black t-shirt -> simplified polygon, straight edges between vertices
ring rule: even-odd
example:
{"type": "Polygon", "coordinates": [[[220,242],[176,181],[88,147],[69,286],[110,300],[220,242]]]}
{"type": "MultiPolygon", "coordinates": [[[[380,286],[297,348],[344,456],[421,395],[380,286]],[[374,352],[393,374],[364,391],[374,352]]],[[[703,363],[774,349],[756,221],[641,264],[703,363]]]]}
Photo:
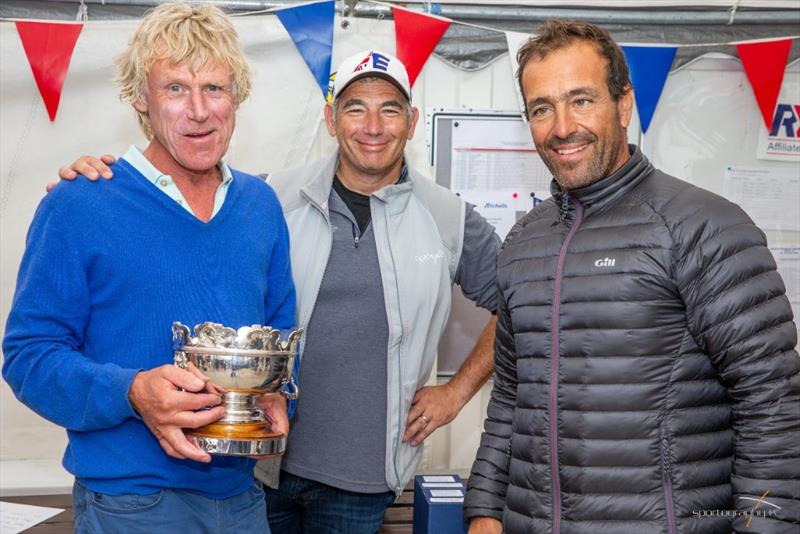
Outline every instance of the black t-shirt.
{"type": "Polygon", "coordinates": [[[352,214],[355,218],[359,228],[361,236],[371,221],[370,201],[370,197],[350,190],[346,188],[337,175],[333,179],[333,188],[339,196],[345,203],[352,214]]]}

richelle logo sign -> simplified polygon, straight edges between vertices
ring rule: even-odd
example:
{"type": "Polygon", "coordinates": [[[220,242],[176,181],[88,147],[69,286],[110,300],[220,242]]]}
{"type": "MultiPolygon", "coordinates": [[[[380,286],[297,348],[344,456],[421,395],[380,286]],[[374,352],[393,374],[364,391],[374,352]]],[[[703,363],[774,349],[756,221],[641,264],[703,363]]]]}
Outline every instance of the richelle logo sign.
{"type": "Polygon", "coordinates": [[[800,160],[800,104],[784,102],[778,102],[773,117],[771,127],[768,132],[760,123],[758,150],[757,158],[762,159],[785,160],[800,160]]]}

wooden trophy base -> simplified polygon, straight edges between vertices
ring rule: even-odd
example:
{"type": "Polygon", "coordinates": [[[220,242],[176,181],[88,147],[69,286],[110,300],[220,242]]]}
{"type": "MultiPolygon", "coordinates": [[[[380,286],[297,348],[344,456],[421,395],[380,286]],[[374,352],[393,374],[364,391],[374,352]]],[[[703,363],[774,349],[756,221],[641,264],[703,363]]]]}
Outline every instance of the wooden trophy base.
{"type": "Polygon", "coordinates": [[[217,422],[198,429],[186,431],[187,436],[193,437],[200,448],[211,454],[230,456],[274,456],[283,454],[286,444],[286,436],[272,431],[268,422],[250,423],[223,423],[217,422]]]}

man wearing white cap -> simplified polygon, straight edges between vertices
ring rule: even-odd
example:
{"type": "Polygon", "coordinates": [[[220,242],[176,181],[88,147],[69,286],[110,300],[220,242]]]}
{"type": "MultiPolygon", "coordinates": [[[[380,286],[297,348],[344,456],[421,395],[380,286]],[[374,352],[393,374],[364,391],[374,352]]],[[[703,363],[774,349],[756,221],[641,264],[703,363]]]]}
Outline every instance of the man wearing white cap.
{"type": "MultiPolygon", "coordinates": [[[[495,311],[495,259],[501,243],[493,228],[468,203],[408,167],[402,152],[414,133],[419,111],[411,105],[411,89],[405,66],[396,58],[383,52],[364,51],[347,58],[338,69],[332,90],[332,102],[324,107],[328,133],[337,138],[338,151],[313,164],[267,176],[282,203],[290,234],[292,266],[297,295],[297,324],[306,330],[299,376],[300,395],[282,465],[276,460],[259,462],[255,475],[267,485],[268,514],[272,533],[376,533],[387,508],[412,478],[421,456],[420,443],[439,426],[449,423],[493,372],[494,318],[487,324],[473,350],[456,375],[446,385],[423,387],[433,368],[437,347],[449,314],[452,283],[458,283],[466,296],[489,311],[495,311]]],[[[92,178],[108,171],[100,160],[82,157],[72,168],[92,178]]],[[[61,177],[71,178],[71,171],[62,170],[61,177]]]]}
{"type": "MultiPolygon", "coordinates": [[[[492,227],[460,198],[409,168],[402,157],[406,142],[413,137],[419,111],[411,106],[411,91],[406,69],[396,57],[377,51],[363,51],[348,58],[339,66],[324,117],[329,133],[338,140],[338,151],[310,166],[274,174],[267,179],[280,197],[290,230],[294,279],[297,287],[298,322],[307,332],[300,370],[300,395],[277,490],[266,489],[272,532],[340,532],[373,534],[380,526],[386,509],[412,478],[422,452],[418,444],[437,427],[449,422],[492,372],[493,320],[488,324],[475,349],[454,378],[444,386],[423,388],[433,368],[437,346],[449,314],[452,283],[459,283],[465,295],[492,312],[495,306],[494,265],[500,242],[492,227]]],[[[269,487],[268,463],[262,461],[255,472],[269,487]]]]}

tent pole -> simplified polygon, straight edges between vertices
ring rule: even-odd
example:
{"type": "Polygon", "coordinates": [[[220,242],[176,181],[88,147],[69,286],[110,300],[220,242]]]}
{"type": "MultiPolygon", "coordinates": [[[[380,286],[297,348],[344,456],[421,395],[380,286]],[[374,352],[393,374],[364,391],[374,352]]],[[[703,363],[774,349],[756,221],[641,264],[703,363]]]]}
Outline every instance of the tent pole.
{"type": "MultiPolygon", "coordinates": [[[[553,18],[579,20],[602,24],[698,25],[728,25],[731,18],[729,10],[708,11],[694,10],[666,10],[574,8],[535,7],[527,6],[488,6],[461,4],[439,4],[440,8],[437,14],[451,19],[464,21],[473,20],[520,21],[541,22],[553,18]]],[[[733,24],[785,24],[795,22],[800,24],[800,10],[738,10],[733,24]]],[[[201,3],[212,3],[224,9],[239,11],[253,11],[281,7],[288,7],[306,2],[302,0],[267,1],[263,0],[215,0],[201,3]]],[[[391,11],[388,6],[358,2],[350,12],[350,16],[365,17],[391,17],[391,11]]],[[[85,4],[104,5],[152,7],[162,4],[164,0],[84,0],[85,4]]],[[[405,8],[423,12],[426,4],[406,4],[405,8]]],[[[51,2],[72,3],[77,4],[76,0],[47,0],[51,2]]],[[[337,12],[341,14],[343,2],[337,2],[337,12]]]]}

